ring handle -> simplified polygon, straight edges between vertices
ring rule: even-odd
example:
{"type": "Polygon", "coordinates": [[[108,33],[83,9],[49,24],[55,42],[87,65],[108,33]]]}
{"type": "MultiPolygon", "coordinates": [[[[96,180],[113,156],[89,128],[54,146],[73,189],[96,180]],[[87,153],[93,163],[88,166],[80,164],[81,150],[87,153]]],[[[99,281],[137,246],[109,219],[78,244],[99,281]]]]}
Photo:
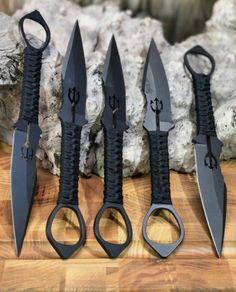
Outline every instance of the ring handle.
{"type": "Polygon", "coordinates": [[[131,223],[127,214],[123,206],[124,205],[119,204],[106,202],[99,211],[95,219],[94,226],[94,233],[97,240],[103,248],[110,258],[114,258],[118,257],[125,248],[129,246],[129,245],[132,240],[132,228],[131,223]],[[127,238],[125,242],[121,244],[117,244],[111,243],[103,239],[100,232],[99,227],[100,221],[105,210],[110,209],[108,208],[112,208],[118,211],[121,215],[125,223],[127,232],[127,238]]]}
{"type": "Polygon", "coordinates": [[[77,205],[59,204],[54,208],[54,209],[50,215],[47,222],[46,229],[46,235],[48,240],[51,244],[52,246],[62,259],[67,259],[71,257],[73,253],[80,249],[85,243],[86,239],[86,225],[80,210],[77,205]],[[80,237],[77,243],[70,245],[63,244],[55,240],[52,234],[52,225],[56,215],[59,211],[59,210],[63,208],[68,208],[70,209],[75,213],[79,223],[80,229],[80,237]]]}
{"type": "Polygon", "coordinates": [[[142,231],[144,240],[146,241],[149,246],[163,258],[166,258],[180,245],[184,238],[185,232],[183,223],[180,217],[172,205],[162,204],[152,204],[145,217],[143,222],[142,231]],[[154,212],[163,210],[167,210],[173,215],[177,222],[180,230],[180,235],[178,239],[174,242],[169,244],[159,244],[155,242],[148,237],[147,230],[147,224],[150,217],[154,212]]]}
{"type": "Polygon", "coordinates": [[[32,12],[28,14],[27,14],[20,19],[19,24],[19,28],[23,38],[27,46],[34,50],[44,51],[45,49],[48,45],[50,41],[50,31],[48,26],[44,19],[38,10],[36,10],[32,12]],[[40,48],[37,48],[31,45],[26,36],[24,29],[24,21],[27,19],[29,19],[38,23],[44,28],[46,35],[46,39],[45,41],[40,48]]]}
{"type": "Polygon", "coordinates": [[[213,74],[213,73],[215,69],[215,61],[213,57],[203,48],[200,46],[198,45],[194,47],[186,52],[184,56],[184,61],[185,65],[191,74],[195,76],[198,75],[199,75],[191,66],[189,63],[188,56],[189,55],[196,55],[194,56],[200,55],[204,56],[210,60],[212,67],[211,66],[211,70],[208,74],[204,74],[209,77],[213,74]]]}

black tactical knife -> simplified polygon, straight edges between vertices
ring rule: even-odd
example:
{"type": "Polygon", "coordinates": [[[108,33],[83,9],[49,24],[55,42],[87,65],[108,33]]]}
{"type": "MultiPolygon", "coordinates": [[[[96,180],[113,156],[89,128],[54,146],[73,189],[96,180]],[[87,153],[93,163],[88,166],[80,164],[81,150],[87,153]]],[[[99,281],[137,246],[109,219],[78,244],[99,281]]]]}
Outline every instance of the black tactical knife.
{"type": "Polygon", "coordinates": [[[104,204],[97,214],[94,224],[94,229],[95,237],[108,255],[112,258],[117,257],[130,243],[132,239],[132,226],[127,214],[123,206],[122,183],[122,160],[123,138],[123,132],[127,129],[126,120],[126,99],[124,79],[119,55],[115,39],[113,35],[110,43],[106,57],[103,73],[103,85],[105,97],[105,107],[103,112],[102,121],[104,136],[104,181],[104,204]],[[99,229],[99,223],[106,209],[116,209],[122,216],[126,225],[127,235],[126,241],[122,244],[114,244],[103,239],[99,229]]]}
{"type": "Polygon", "coordinates": [[[62,106],[59,115],[62,127],[61,158],[61,167],[59,196],[58,198],[57,205],[49,216],[46,228],[46,234],[49,241],[61,258],[66,259],[70,257],[75,252],[81,248],[85,244],[86,238],[86,226],[82,215],[78,206],[78,179],[79,171],[80,149],[80,141],[82,126],[88,122],[85,118],[86,98],[86,88],[87,84],[86,69],[83,48],[78,22],[76,21],[68,46],[64,61],[62,73],[63,85],[63,97],[62,106]],[[60,209],[70,208],[77,217],[80,229],[80,239],[73,245],[59,243],[53,236],[52,231],[53,222],[60,209]]]}
{"type": "Polygon", "coordinates": [[[36,153],[41,132],[38,123],[39,94],[40,90],[40,78],[42,54],[45,49],[48,45],[50,40],[50,32],[46,23],[39,12],[36,9],[35,11],[26,15],[20,20],[19,25],[20,31],[25,42],[26,46],[24,50],[24,73],[20,113],[19,118],[15,126],[13,137],[13,141],[11,167],[11,199],[12,215],[16,252],[18,256],[20,254],[30,214],[36,183],[36,153]],[[40,48],[34,47],[29,41],[24,30],[24,20],[29,19],[38,23],[43,27],[46,33],[46,39],[40,48]]]}
{"type": "Polygon", "coordinates": [[[202,204],[209,229],[218,257],[220,257],[222,250],[224,236],[226,212],[226,188],[221,171],[219,160],[222,146],[222,142],[217,137],[211,97],[210,84],[210,80],[215,68],[215,62],[213,57],[200,46],[196,46],[185,53],[184,59],[185,65],[192,76],[196,107],[197,119],[197,136],[194,140],[196,170],[199,190],[202,204]],[[190,64],[189,55],[202,56],[208,59],[211,63],[211,69],[208,74],[202,73],[197,73],[190,64]]]}
{"type": "Polygon", "coordinates": [[[169,166],[168,139],[169,131],[175,127],[171,117],[171,109],[169,88],[166,76],[162,62],[154,41],[152,39],[149,49],[144,69],[143,86],[143,91],[146,98],[146,103],[147,109],[144,126],[148,134],[150,154],[151,178],[152,200],[151,206],[144,219],[142,228],[144,240],[149,244],[152,249],[164,258],[168,257],[180,244],[183,240],[184,236],[184,227],[180,217],[174,208],[171,201],[170,187],[169,166]],[[147,226],[150,216],[158,213],[162,210],[167,210],[174,216],[179,227],[180,232],[179,237],[175,242],[168,244],[160,244],[150,239],[147,233],[147,226]]]}

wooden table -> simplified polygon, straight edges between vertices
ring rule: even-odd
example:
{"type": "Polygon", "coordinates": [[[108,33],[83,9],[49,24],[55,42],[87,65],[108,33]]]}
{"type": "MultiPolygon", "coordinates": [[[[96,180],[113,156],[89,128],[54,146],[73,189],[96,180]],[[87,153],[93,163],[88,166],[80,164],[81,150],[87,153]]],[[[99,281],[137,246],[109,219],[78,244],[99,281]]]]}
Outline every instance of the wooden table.
{"type": "Polygon", "coordinates": [[[95,176],[88,179],[84,178],[80,179],[80,206],[85,218],[88,230],[86,245],[71,260],[61,260],[47,241],[45,234],[45,225],[49,214],[55,205],[58,192],[58,177],[51,175],[39,165],[38,170],[38,182],[37,191],[21,255],[18,259],[15,255],[13,240],[10,201],[10,178],[9,174],[10,162],[10,148],[0,149],[0,291],[29,289],[56,291],[112,291],[123,290],[127,291],[176,290],[182,291],[186,289],[191,290],[211,288],[226,289],[236,289],[236,161],[222,162],[222,167],[228,189],[228,207],[223,255],[220,259],[216,257],[202,209],[194,175],[186,175],[171,171],[171,186],[173,203],[184,221],[186,234],[184,242],[176,252],[166,260],[162,260],[153,253],[144,242],[141,235],[141,229],[143,217],[149,206],[150,198],[150,180],[148,176],[124,179],[124,198],[125,206],[133,224],[134,236],[131,246],[120,258],[114,260],[108,259],[105,253],[95,239],[93,233],[93,223],[95,215],[101,205],[103,197],[103,180],[95,176]]]}

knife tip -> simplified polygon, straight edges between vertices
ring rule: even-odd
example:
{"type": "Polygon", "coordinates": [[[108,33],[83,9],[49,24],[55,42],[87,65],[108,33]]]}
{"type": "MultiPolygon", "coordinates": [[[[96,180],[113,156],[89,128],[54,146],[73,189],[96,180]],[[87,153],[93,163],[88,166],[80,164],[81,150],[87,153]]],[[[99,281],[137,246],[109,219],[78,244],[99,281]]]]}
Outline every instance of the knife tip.
{"type": "Polygon", "coordinates": [[[21,240],[15,239],[15,252],[17,257],[19,257],[21,253],[23,242],[23,240],[21,240]]]}
{"type": "Polygon", "coordinates": [[[217,257],[220,258],[222,253],[222,247],[223,243],[222,242],[216,243],[214,242],[216,253],[217,257]]]}

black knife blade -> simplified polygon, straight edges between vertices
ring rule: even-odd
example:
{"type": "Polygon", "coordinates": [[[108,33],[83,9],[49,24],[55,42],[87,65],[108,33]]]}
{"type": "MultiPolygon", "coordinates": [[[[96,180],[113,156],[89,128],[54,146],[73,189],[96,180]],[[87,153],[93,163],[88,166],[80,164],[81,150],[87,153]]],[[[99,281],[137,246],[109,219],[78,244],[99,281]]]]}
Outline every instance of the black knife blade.
{"type": "Polygon", "coordinates": [[[94,233],[96,238],[107,254],[112,258],[117,257],[122,251],[128,247],[132,239],[132,227],[128,216],[123,206],[122,181],[122,160],[123,138],[123,132],[127,129],[126,120],[126,102],[125,87],[121,63],[115,39],[113,35],[110,43],[106,57],[103,74],[103,85],[105,97],[105,105],[102,117],[102,122],[104,134],[104,203],[102,207],[99,211],[95,219],[94,226],[94,233]],[[100,232],[99,227],[100,221],[106,209],[115,208],[122,216],[126,225],[127,235],[126,241],[121,244],[115,244],[108,241],[104,240],[100,232]]]}
{"type": "Polygon", "coordinates": [[[30,214],[36,183],[36,153],[41,132],[38,123],[39,90],[40,84],[40,76],[42,53],[47,46],[50,40],[50,32],[46,23],[39,12],[37,10],[24,16],[19,23],[20,30],[26,45],[24,52],[24,73],[22,93],[21,106],[19,118],[15,126],[13,137],[11,168],[11,202],[13,227],[16,251],[17,255],[20,254],[27,226],[30,214]],[[25,19],[30,19],[42,25],[46,33],[46,39],[40,48],[33,47],[27,38],[23,26],[25,19]]]}
{"type": "Polygon", "coordinates": [[[213,110],[211,97],[210,84],[210,80],[215,68],[215,62],[212,56],[200,46],[196,46],[186,52],[184,59],[185,65],[192,76],[196,104],[197,120],[197,137],[193,140],[194,144],[196,168],[197,178],[200,196],[208,226],[218,257],[220,257],[222,251],[225,227],[226,209],[226,188],[220,166],[220,158],[222,143],[217,137],[213,110]],[[211,71],[207,74],[195,72],[190,64],[189,59],[190,55],[207,57],[211,63],[211,71]]]}
{"type": "Polygon", "coordinates": [[[171,113],[170,93],[167,79],[161,59],[154,40],[152,40],[149,49],[144,69],[143,84],[143,92],[146,98],[146,103],[147,109],[144,123],[144,127],[148,133],[150,154],[151,177],[152,203],[144,219],[142,230],[144,239],[150,247],[162,257],[165,258],[169,256],[180,244],[183,240],[184,236],[184,227],[180,217],[174,208],[171,201],[170,186],[169,164],[168,141],[168,135],[170,130],[174,128],[174,124],[172,120],[171,113]],[[166,210],[172,214],[175,218],[179,228],[179,237],[175,242],[167,244],[160,244],[150,239],[147,233],[147,228],[150,217],[154,214],[160,213],[161,210],[166,210]]]}
{"type": "Polygon", "coordinates": [[[88,122],[85,118],[86,102],[87,93],[86,95],[87,80],[85,60],[81,36],[78,21],[76,21],[69,42],[64,60],[62,72],[63,86],[63,99],[61,109],[59,115],[62,127],[61,158],[61,167],[59,196],[56,206],[48,218],[46,229],[46,234],[49,241],[61,258],[66,259],[70,257],[84,245],[86,240],[86,227],[84,219],[78,205],[78,182],[79,170],[80,148],[80,142],[82,127],[88,122]],[[58,213],[62,209],[69,209],[74,212],[78,220],[80,237],[76,243],[71,245],[58,242],[53,236],[52,228],[54,220],[58,213]]]}

